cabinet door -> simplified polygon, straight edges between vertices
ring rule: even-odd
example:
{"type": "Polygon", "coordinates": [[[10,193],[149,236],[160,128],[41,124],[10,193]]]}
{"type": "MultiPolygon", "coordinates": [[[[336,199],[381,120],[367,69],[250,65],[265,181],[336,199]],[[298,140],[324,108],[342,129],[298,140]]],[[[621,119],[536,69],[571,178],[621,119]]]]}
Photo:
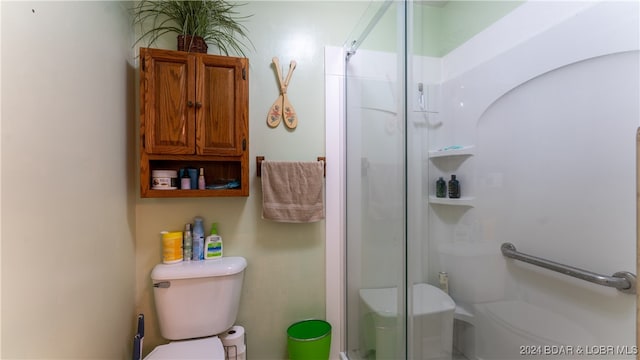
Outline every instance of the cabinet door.
{"type": "Polygon", "coordinates": [[[196,153],[204,155],[211,155],[232,156],[241,155],[247,148],[248,106],[248,60],[244,58],[227,57],[210,55],[198,57],[198,62],[196,74],[197,82],[196,94],[198,105],[196,111],[196,153]]]}
{"type": "Polygon", "coordinates": [[[152,154],[194,154],[195,150],[195,58],[184,52],[169,51],[153,49],[141,49],[141,58],[143,62],[141,76],[141,93],[144,97],[142,101],[141,131],[144,136],[144,144],[146,152],[152,154]]]}

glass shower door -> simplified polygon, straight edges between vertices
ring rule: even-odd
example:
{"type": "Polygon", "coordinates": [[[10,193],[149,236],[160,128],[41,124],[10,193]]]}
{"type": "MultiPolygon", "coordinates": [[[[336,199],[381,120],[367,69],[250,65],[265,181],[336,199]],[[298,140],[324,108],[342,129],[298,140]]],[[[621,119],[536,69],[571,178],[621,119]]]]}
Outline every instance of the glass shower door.
{"type": "Polygon", "coordinates": [[[347,42],[348,54],[346,64],[346,92],[347,222],[347,353],[350,360],[367,359],[406,359],[406,194],[406,151],[404,83],[405,62],[404,1],[372,2],[355,36],[347,42]]]}

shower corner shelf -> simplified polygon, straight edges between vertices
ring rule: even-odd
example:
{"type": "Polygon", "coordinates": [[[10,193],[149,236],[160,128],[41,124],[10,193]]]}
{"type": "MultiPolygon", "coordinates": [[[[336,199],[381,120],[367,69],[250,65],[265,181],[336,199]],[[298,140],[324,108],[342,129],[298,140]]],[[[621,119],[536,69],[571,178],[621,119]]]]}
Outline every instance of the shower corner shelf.
{"type": "Polygon", "coordinates": [[[473,145],[463,146],[463,147],[450,150],[432,150],[428,152],[429,158],[436,158],[452,156],[471,156],[475,154],[475,146],[473,145]]]}
{"type": "Polygon", "coordinates": [[[443,198],[439,198],[430,194],[429,199],[429,203],[434,204],[457,206],[474,207],[474,203],[475,197],[462,197],[457,199],[443,198]]]}

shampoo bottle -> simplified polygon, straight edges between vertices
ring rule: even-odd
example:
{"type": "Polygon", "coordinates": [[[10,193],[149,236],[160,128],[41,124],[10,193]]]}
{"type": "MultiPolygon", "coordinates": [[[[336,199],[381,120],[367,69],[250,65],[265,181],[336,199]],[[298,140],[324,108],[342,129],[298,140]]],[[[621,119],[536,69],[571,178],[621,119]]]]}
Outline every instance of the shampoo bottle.
{"type": "Polygon", "coordinates": [[[194,219],[193,236],[193,260],[204,260],[204,255],[203,251],[204,247],[204,233],[203,220],[201,217],[197,217],[194,219]]]}
{"type": "Polygon", "coordinates": [[[456,179],[456,175],[451,175],[451,178],[448,183],[449,193],[449,198],[459,198],[461,197],[459,181],[456,179]]]}
{"type": "Polygon", "coordinates": [[[439,178],[436,182],[436,197],[441,198],[447,197],[446,196],[447,188],[446,183],[443,177],[439,177],[439,178]]]}
{"type": "Polygon", "coordinates": [[[204,256],[206,260],[220,259],[223,255],[223,247],[222,238],[217,233],[217,223],[212,223],[210,234],[206,239],[205,244],[205,254],[204,256]]]}

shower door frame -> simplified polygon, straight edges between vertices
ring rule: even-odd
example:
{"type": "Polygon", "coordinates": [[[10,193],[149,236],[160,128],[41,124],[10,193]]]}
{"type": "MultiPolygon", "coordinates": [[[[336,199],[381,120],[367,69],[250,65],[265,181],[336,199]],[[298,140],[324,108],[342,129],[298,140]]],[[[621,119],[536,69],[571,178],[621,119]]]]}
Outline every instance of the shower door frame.
{"type": "MultiPolygon", "coordinates": [[[[325,249],[326,263],[325,273],[326,295],[326,320],[332,324],[332,338],[330,359],[348,360],[346,353],[347,349],[346,278],[346,171],[346,65],[349,50],[346,46],[342,47],[326,46],[324,50],[325,78],[325,148],[327,161],[326,168],[326,216],[325,223],[326,245],[325,249]]],[[[406,81],[408,61],[407,44],[411,33],[407,31],[408,23],[407,12],[411,11],[411,1],[400,1],[404,7],[404,18],[401,24],[404,34],[403,45],[404,51],[399,58],[402,63],[402,77],[397,80],[401,82],[403,112],[400,116],[405,123],[407,107],[406,94],[406,81]]],[[[404,323],[405,340],[403,345],[408,348],[407,331],[411,320],[407,319],[404,323]]],[[[371,29],[369,25],[361,34],[366,36],[371,29]]],[[[406,161],[406,129],[403,125],[405,141],[405,163],[406,161]]],[[[405,216],[405,243],[407,221],[405,216]]],[[[398,0],[385,0],[392,4],[398,0]]],[[[406,246],[404,259],[407,261],[406,246]]],[[[405,293],[403,299],[406,307],[405,293]]]]}

